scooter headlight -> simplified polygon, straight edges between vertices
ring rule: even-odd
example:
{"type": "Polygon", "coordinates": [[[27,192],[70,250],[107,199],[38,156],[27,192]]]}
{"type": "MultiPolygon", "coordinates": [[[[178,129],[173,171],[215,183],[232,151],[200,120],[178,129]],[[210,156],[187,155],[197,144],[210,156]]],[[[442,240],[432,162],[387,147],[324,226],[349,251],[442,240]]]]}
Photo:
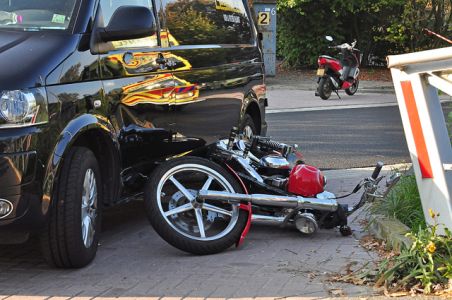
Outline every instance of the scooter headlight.
{"type": "Polygon", "coordinates": [[[23,90],[3,91],[0,96],[0,127],[13,127],[30,125],[40,123],[44,123],[48,121],[47,105],[45,89],[41,88],[35,88],[37,89],[23,90]]]}

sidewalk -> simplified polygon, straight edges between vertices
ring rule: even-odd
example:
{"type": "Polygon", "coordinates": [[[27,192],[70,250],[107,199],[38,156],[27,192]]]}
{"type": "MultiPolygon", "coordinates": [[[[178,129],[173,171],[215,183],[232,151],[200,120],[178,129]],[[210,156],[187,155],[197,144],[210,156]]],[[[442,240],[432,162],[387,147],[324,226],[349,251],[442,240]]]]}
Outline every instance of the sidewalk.
{"type": "MultiPolygon", "coordinates": [[[[48,268],[40,259],[36,244],[30,243],[24,246],[8,246],[0,249],[0,299],[30,299],[44,299],[57,296],[53,299],[92,299],[106,299],[110,297],[153,299],[189,299],[210,297],[218,299],[231,298],[250,298],[280,299],[290,297],[298,299],[314,299],[338,296],[361,298],[376,294],[372,287],[332,282],[328,280],[331,274],[342,272],[350,265],[357,267],[375,259],[375,255],[361,247],[358,240],[364,233],[359,221],[362,215],[351,217],[354,236],[343,237],[335,230],[322,230],[312,237],[302,236],[297,230],[262,224],[252,225],[250,233],[243,246],[216,255],[206,256],[194,256],[181,252],[162,241],[147,223],[140,201],[111,210],[105,214],[103,235],[97,258],[90,266],[79,270],[57,270],[48,268]]],[[[327,171],[328,190],[340,195],[351,190],[360,179],[371,174],[372,168],[360,169],[327,171]]],[[[349,203],[356,203],[361,194],[356,194],[345,201],[349,203]]]]}
{"type": "MultiPolygon", "coordinates": [[[[343,91],[339,91],[340,99],[334,92],[329,100],[323,100],[314,94],[317,86],[317,79],[315,78],[286,76],[282,77],[275,77],[270,77],[266,79],[267,87],[267,97],[269,100],[269,105],[267,108],[267,113],[274,113],[304,111],[310,111],[357,108],[374,107],[397,106],[397,101],[393,87],[393,83],[388,81],[361,81],[357,93],[353,96],[349,96],[343,91]]],[[[440,97],[442,101],[451,101],[452,97],[442,95],[440,97]]]]}

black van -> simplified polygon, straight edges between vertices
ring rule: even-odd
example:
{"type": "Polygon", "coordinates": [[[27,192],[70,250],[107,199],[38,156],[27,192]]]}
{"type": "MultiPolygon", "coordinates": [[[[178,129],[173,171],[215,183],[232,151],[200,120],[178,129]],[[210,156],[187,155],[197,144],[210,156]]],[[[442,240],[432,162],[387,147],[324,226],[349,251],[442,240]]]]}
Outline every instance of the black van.
{"type": "Polygon", "coordinates": [[[99,238],[102,209],[138,196],[145,178],[157,161],[196,149],[227,135],[232,126],[237,126],[247,134],[266,134],[265,109],[266,103],[262,54],[257,39],[257,32],[245,0],[0,0],[0,241],[22,241],[33,231],[39,234],[44,256],[49,263],[58,267],[82,267],[95,257],[99,238]]]}

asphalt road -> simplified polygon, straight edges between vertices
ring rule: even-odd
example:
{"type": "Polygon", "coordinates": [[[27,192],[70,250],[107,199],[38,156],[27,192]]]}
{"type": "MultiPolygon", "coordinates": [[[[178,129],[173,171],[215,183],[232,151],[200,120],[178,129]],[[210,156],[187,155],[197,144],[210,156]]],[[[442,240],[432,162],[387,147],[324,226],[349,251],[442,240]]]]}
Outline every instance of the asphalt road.
{"type": "Polygon", "coordinates": [[[278,141],[293,144],[298,144],[305,157],[306,162],[323,169],[331,169],[373,166],[377,161],[381,160],[388,164],[410,162],[410,159],[398,107],[394,107],[363,108],[301,112],[267,114],[268,130],[268,135],[278,141]]]}

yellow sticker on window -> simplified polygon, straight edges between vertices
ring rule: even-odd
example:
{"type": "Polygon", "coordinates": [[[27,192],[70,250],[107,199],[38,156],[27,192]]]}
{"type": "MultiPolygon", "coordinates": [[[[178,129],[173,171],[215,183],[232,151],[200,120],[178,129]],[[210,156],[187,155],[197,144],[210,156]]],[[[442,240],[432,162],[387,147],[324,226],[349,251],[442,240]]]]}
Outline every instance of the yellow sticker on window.
{"type": "Polygon", "coordinates": [[[63,24],[65,23],[66,17],[65,15],[53,14],[52,23],[56,23],[63,24]]]}

